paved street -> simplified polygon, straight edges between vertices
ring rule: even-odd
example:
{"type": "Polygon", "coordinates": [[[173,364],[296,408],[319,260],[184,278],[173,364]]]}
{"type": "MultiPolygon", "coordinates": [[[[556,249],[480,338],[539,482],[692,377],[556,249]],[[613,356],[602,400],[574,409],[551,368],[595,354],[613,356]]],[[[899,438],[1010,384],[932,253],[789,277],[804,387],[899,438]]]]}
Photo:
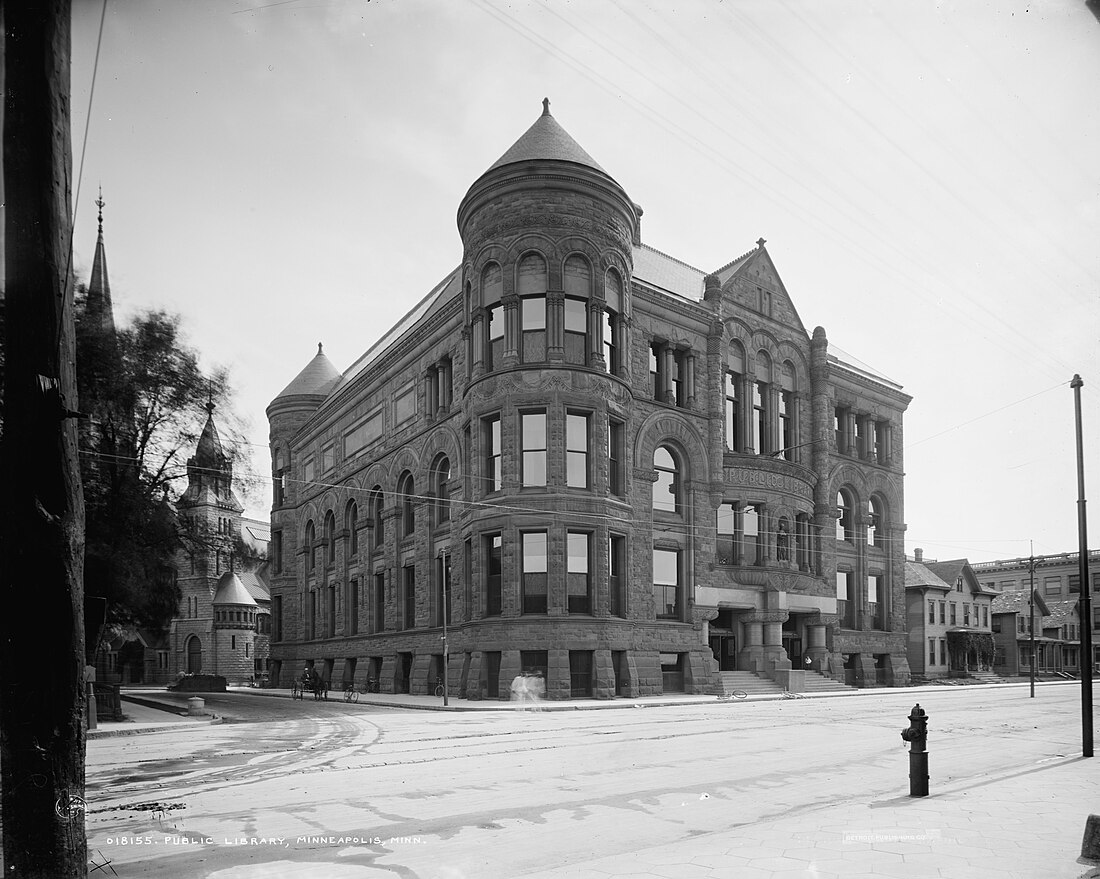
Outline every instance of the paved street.
{"type": "Polygon", "coordinates": [[[1031,700],[1026,686],[893,691],[846,697],[579,711],[445,713],[244,696],[262,721],[179,725],[168,731],[88,741],[88,834],[93,863],[111,863],[92,875],[239,879],[368,879],[390,875],[418,879],[487,879],[513,877],[818,877],[1078,877],[1091,869],[1077,860],[1085,818],[1100,809],[1100,770],[1095,760],[1080,760],[1079,688],[1043,685],[1031,700]],[[929,711],[931,797],[908,798],[908,753],[899,735],[915,700],[929,711]]]}

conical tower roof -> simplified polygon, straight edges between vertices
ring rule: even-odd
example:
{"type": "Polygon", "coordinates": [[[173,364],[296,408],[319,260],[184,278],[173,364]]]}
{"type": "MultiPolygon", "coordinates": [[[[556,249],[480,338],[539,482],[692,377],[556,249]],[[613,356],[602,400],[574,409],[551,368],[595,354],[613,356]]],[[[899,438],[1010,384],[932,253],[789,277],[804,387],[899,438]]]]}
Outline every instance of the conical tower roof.
{"type": "Polygon", "coordinates": [[[103,231],[103,208],[105,204],[101,192],[95,203],[99,209],[98,218],[98,233],[91,274],[88,282],[85,320],[90,321],[100,330],[108,333],[112,338],[115,332],[112,301],[106,261],[103,231]]]}
{"type": "Polygon", "coordinates": [[[213,605],[234,605],[257,606],[256,602],[245,587],[240,578],[234,572],[225,572],[218,581],[213,601],[213,605]]]}
{"type": "Polygon", "coordinates": [[[586,166],[606,174],[607,173],[565,130],[549,112],[549,99],[543,98],[543,113],[534,124],[486,171],[491,171],[502,166],[514,163],[535,160],[564,161],[586,166]]]}
{"type": "Polygon", "coordinates": [[[278,394],[273,403],[285,398],[306,396],[323,397],[327,396],[343,376],[323,352],[323,345],[318,342],[318,350],[316,355],[294,379],[278,394]]]}
{"type": "Polygon", "coordinates": [[[192,460],[196,466],[211,469],[222,469],[227,460],[213,417],[214,404],[210,401],[206,407],[209,414],[198,442],[195,455],[192,460]]]}

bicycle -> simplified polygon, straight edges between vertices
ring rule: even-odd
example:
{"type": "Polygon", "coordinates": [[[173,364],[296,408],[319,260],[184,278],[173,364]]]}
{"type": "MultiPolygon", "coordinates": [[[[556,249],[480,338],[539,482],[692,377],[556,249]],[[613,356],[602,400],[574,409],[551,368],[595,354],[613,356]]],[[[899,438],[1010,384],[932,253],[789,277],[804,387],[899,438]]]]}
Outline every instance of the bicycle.
{"type": "Polygon", "coordinates": [[[358,703],[359,694],[355,687],[353,682],[348,682],[344,685],[343,694],[343,700],[348,703],[358,703]]]}
{"type": "Polygon", "coordinates": [[[441,698],[444,694],[444,686],[442,680],[436,680],[434,688],[434,692],[435,696],[441,698]]]}
{"type": "Polygon", "coordinates": [[[378,679],[368,677],[365,690],[366,693],[380,693],[380,683],[378,679]]]}

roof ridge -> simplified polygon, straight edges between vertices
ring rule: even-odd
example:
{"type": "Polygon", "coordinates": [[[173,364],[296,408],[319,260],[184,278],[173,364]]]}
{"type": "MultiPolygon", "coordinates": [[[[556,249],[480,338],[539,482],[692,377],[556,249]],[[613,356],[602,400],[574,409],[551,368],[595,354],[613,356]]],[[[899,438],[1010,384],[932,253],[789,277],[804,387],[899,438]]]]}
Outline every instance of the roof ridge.
{"type": "Polygon", "coordinates": [[[760,247],[754,247],[742,255],[735,258],[726,264],[715,270],[712,274],[718,274],[750,256],[754,253],[759,251],[760,247]]]}
{"type": "Polygon", "coordinates": [[[697,267],[687,263],[648,244],[641,242],[638,246],[647,250],[651,251],[684,267],[700,273],[704,277],[708,272],[697,267]]]}

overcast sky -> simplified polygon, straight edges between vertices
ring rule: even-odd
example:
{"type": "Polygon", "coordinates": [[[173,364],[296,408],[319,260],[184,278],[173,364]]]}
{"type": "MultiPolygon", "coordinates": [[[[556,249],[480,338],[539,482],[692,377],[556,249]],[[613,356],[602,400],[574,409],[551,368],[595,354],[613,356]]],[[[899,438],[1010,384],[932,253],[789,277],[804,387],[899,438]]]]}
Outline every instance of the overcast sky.
{"type": "MultiPolygon", "coordinates": [[[[76,270],[86,280],[95,246],[97,187],[102,185],[109,274],[118,319],[152,306],[178,312],[205,366],[229,366],[261,474],[269,471],[265,407],[314,355],[319,341],[338,369],[345,369],[462,260],[455,211],[466,190],[539,116],[546,96],[556,119],[643,207],[642,241],[701,270],[715,270],[763,238],[807,330],[824,325],[831,342],[903,386],[914,398],[904,420],[906,550],[923,547],[927,558],[986,560],[1077,550],[1077,481],[1072,376],[1082,375],[1088,497],[1093,501],[1091,533],[1100,527],[1100,108],[1100,24],[1079,0],[998,3],[843,0],[828,2],[385,0],[109,2],[95,66],[102,2],[74,0],[72,87],[76,270]]],[[[267,518],[267,490],[245,499],[249,514],[267,518]]]]}

